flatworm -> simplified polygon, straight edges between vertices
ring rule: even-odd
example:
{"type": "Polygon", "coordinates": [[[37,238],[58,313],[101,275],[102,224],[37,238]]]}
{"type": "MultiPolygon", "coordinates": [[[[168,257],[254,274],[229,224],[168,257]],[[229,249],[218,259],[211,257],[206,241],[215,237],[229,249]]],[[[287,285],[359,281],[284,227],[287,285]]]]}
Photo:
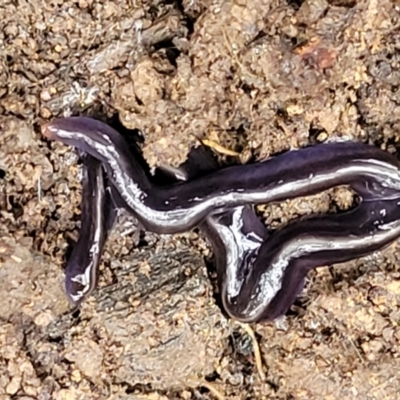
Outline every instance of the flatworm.
{"type": "MultiPolygon", "coordinates": [[[[356,142],[327,143],[288,152],[262,162],[225,168],[189,179],[183,174],[184,181],[161,187],[154,184],[149,178],[149,174],[130,152],[128,145],[122,136],[108,125],[88,117],[72,117],[55,120],[41,128],[47,138],[65,143],[92,157],[106,172],[108,186],[118,197],[119,204],[136,216],[146,229],[159,233],[178,233],[200,226],[212,243],[217,262],[217,270],[224,308],[231,317],[245,322],[271,320],[283,314],[288,310],[303,287],[305,277],[312,268],[343,262],[369,254],[389,244],[400,236],[400,172],[398,160],[388,153],[375,147],[356,142]],[[270,236],[249,205],[275,202],[317,193],[330,188],[347,184],[359,197],[359,204],[350,211],[332,215],[318,215],[293,221],[270,236]]],[[[103,234],[98,253],[89,253],[89,259],[66,268],[66,287],[69,297],[76,296],[76,287],[71,293],[71,282],[80,283],[79,297],[87,296],[95,286],[94,277],[90,283],[82,278],[98,275],[88,268],[89,264],[96,268],[105,238],[103,234]]],[[[108,229],[102,209],[102,201],[98,196],[96,206],[91,208],[91,214],[82,207],[82,215],[94,228],[85,243],[77,246],[74,259],[86,260],[82,253],[95,244],[96,228],[105,233],[108,229]]],[[[101,174],[95,162],[89,169],[98,178],[101,174]]],[[[90,178],[84,185],[94,187],[94,178],[90,178]]],[[[104,188],[96,193],[105,195],[104,188]]]]}

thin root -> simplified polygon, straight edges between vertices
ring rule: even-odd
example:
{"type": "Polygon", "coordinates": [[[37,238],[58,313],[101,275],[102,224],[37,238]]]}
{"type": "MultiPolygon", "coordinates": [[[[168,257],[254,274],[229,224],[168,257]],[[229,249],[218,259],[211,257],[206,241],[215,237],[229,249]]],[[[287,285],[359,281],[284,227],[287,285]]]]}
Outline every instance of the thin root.
{"type": "Polygon", "coordinates": [[[202,144],[206,146],[211,148],[217,152],[224,155],[231,156],[238,156],[240,155],[238,152],[228,149],[212,140],[208,139],[201,139],[202,144]]]}
{"type": "Polygon", "coordinates": [[[256,363],[257,370],[260,377],[263,382],[267,379],[264,372],[260,348],[254,332],[250,325],[244,323],[238,322],[239,325],[245,330],[247,334],[251,337],[253,345],[253,349],[256,363]]]}

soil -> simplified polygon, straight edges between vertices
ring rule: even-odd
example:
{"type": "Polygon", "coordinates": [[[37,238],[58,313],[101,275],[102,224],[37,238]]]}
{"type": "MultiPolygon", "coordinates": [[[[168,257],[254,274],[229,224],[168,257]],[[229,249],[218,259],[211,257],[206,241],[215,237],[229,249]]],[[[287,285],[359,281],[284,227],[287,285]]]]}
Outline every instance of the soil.
{"type": "MultiPolygon", "coordinates": [[[[79,311],[71,311],[62,289],[63,268],[79,231],[80,197],[80,163],[73,149],[42,139],[37,128],[52,117],[74,114],[94,116],[115,125],[142,131],[144,156],[151,167],[163,164],[179,165],[200,139],[220,154],[224,162],[237,163],[260,160],[283,151],[323,141],[344,139],[368,142],[398,155],[400,119],[400,7],[396,1],[382,0],[232,0],[151,0],[50,0],[2,0],[0,7],[0,278],[0,400],[163,399],[400,399],[400,242],[370,256],[341,265],[319,268],[310,278],[306,288],[287,316],[273,323],[252,325],[261,353],[264,379],[256,366],[254,344],[244,327],[226,318],[218,303],[207,268],[212,260],[210,247],[197,231],[171,237],[139,232],[134,220],[123,214],[108,243],[101,267],[100,287],[79,311]]],[[[336,189],[316,196],[258,208],[269,225],[276,227],[299,215],[347,207],[353,199],[347,190],[336,189]]]]}

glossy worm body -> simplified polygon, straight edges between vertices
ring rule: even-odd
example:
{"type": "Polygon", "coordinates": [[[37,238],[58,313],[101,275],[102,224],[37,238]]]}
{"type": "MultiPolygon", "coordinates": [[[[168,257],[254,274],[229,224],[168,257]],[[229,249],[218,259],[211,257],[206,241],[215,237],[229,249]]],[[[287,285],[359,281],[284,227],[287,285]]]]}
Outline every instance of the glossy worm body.
{"type": "Polygon", "coordinates": [[[112,227],[116,218],[117,213],[111,197],[111,188],[106,186],[104,172],[101,164],[98,160],[87,154],[82,154],[83,165],[81,213],[81,226],[79,238],[70,257],[66,268],[65,291],[71,303],[78,306],[96,287],[98,280],[98,270],[101,256],[108,232],[112,227]]]}
{"type": "Polygon", "coordinates": [[[90,186],[98,196],[86,197],[91,204],[89,213],[82,203],[82,220],[87,218],[86,226],[94,227],[91,234],[81,236],[66,269],[66,289],[70,299],[75,303],[90,294],[96,284],[98,261],[107,232],[112,227],[107,212],[101,211],[110,201],[110,193],[115,192],[120,204],[137,217],[146,229],[159,233],[178,233],[200,226],[213,246],[224,308],[231,317],[246,322],[273,319],[287,311],[303,287],[305,277],[309,270],[319,266],[347,261],[376,251],[400,236],[400,173],[398,161],[388,153],[373,146],[351,142],[328,143],[289,152],[262,162],[221,169],[194,177],[183,168],[181,182],[161,187],[154,185],[143,167],[130,152],[128,144],[118,132],[102,122],[83,117],[71,117],[54,121],[42,127],[42,133],[47,137],[75,147],[88,155],[84,167],[89,173],[83,182],[85,191],[90,186]],[[249,205],[273,202],[312,194],[340,185],[348,185],[359,197],[359,204],[350,211],[332,215],[320,215],[294,221],[270,235],[249,205]],[[103,169],[108,183],[104,185],[103,169]],[[83,252],[90,255],[86,259],[83,252]]]}

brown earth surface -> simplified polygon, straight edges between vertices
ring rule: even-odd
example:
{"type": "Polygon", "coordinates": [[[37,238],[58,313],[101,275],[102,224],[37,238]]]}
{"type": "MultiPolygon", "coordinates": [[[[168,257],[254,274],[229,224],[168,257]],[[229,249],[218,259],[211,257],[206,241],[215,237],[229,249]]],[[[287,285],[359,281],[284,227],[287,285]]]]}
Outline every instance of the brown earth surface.
{"type": "MultiPolygon", "coordinates": [[[[179,165],[201,138],[218,151],[237,152],[225,157],[226,162],[245,162],[322,141],[342,138],[367,142],[397,154],[400,125],[400,2],[384,0],[245,0],[187,0],[177,1],[113,0],[1,0],[0,5],[0,294],[0,400],[173,399],[322,399],[400,399],[400,241],[368,257],[330,268],[321,268],[311,275],[306,289],[289,314],[275,323],[253,325],[260,348],[265,377],[261,379],[255,360],[254,344],[244,327],[227,319],[217,304],[206,266],[211,259],[211,248],[196,232],[172,236],[138,235],[135,221],[124,215],[110,237],[101,267],[100,287],[78,313],[70,311],[62,289],[63,265],[78,235],[81,191],[79,159],[71,148],[46,141],[38,134],[40,124],[56,116],[74,114],[91,115],[144,132],[143,152],[151,167],[163,163],[179,165]]],[[[312,197],[259,208],[268,224],[275,227],[297,216],[351,205],[349,192],[337,189],[312,197]]]]}

